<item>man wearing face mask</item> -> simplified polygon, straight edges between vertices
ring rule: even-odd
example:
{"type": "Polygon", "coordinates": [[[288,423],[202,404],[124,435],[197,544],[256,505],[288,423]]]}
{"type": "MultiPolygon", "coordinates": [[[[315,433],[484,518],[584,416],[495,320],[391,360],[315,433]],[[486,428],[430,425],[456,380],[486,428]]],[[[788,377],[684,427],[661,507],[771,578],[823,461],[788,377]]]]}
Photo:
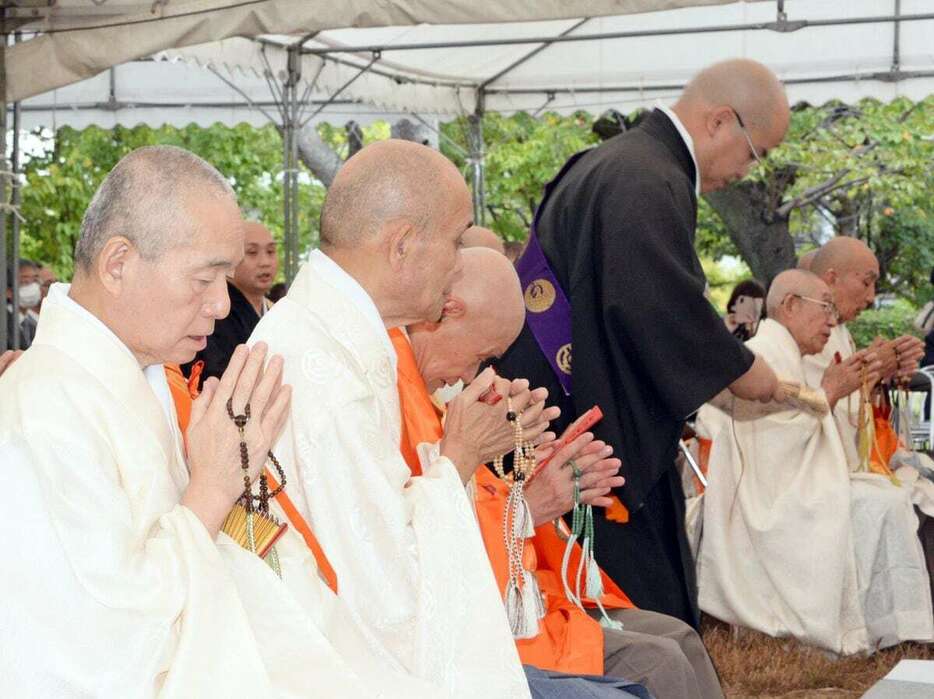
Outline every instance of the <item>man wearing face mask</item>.
{"type": "Polygon", "coordinates": [[[15,315],[12,308],[13,294],[11,289],[7,290],[7,349],[27,349],[31,344],[36,332],[38,317],[36,313],[41,300],[41,288],[39,282],[39,268],[37,264],[27,259],[20,259],[18,270],[18,308],[15,315]]]}

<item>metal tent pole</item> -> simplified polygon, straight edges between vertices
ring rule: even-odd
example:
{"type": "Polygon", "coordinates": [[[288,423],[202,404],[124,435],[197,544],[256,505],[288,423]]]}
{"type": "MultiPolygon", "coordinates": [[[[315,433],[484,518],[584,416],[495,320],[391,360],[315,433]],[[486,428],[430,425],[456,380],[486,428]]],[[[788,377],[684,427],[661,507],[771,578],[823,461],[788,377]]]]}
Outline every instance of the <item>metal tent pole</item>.
{"type": "Polygon", "coordinates": [[[299,98],[298,91],[301,75],[301,57],[299,44],[288,47],[287,75],[283,85],[283,152],[284,160],[283,187],[285,262],[285,278],[289,285],[294,279],[298,270],[299,245],[298,226],[298,173],[297,132],[299,113],[299,98]]]}
{"type": "MultiPolygon", "coordinates": [[[[16,318],[19,307],[19,260],[21,256],[19,207],[21,194],[19,178],[20,166],[20,133],[21,115],[20,102],[14,102],[13,107],[11,174],[10,181],[12,212],[10,219],[12,226],[12,257],[10,267],[12,294],[13,317],[16,318]]],[[[18,349],[22,347],[21,327],[18,322],[13,322],[13,348],[18,349]]]]}
{"type": "MultiPolygon", "coordinates": [[[[6,90],[6,52],[8,36],[3,33],[0,37],[0,97],[2,101],[0,108],[0,281],[5,291],[8,287],[7,226],[7,181],[9,166],[6,157],[7,113],[6,90]]],[[[7,320],[5,316],[3,321],[0,325],[0,353],[7,348],[9,340],[7,336],[7,320]]],[[[3,7],[0,11],[0,20],[3,24],[3,30],[6,30],[5,14],[7,10],[3,7]]],[[[4,314],[6,317],[5,303],[4,299],[4,314]]]]}
{"type": "Polygon", "coordinates": [[[485,151],[483,135],[484,94],[480,91],[475,112],[468,116],[468,130],[469,161],[471,168],[471,183],[473,207],[473,223],[478,226],[483,226],[485,221],[485,200],[484,165],[485,151]]]}

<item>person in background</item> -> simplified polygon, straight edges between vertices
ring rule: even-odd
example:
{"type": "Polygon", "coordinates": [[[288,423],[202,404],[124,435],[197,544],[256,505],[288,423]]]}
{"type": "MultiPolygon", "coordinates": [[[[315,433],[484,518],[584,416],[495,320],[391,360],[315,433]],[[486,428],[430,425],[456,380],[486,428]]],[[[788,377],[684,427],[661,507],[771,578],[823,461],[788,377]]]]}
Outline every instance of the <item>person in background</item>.
{"type": "MultiPolygon", "coordinates": [[[[55,273],[49,265],[42,264],[39,269],[39,282],[42,302],[45,299],[52,284],[59,281],[55,273]]],[[[39,308],[41,309],[41,300],[39,308]]]]}
{"type": "Polygon", "coordinates": [[[765,289],[759,282],[753,279],[748,279],[739,283],[734,287],[726,307],[727,313],[724,319],[726,326],[734,336],[744,342],[755,336],[760,321],[765,318],[765,289]]]}
{"type": "Polygon", "coordinates": [[[277,245],[268,229],[261,223],[254,221],[245,221],[244,257],[234,270],[232,278],[228,278],[227,284],[230,301],[230,313],[224,318],[216,322],[214,334],[208,337],[207,346],[196,355],[195,360],[183,367],[184,374],[189,377],[198,372],[198,361],[202,362],[199,384],[210,377],[220,377],[226,368],[235,348],[247,340],[260,319],[271,306],[266,296],[273,284],[278,270],[277,245]]]}
{"type": "Polygon", "coordinates": [[[272,304],[276,303],[280,300],[285,297],[288,291],[288,285],[284,282],[278,282],[271,287],[267,296],[267,297],[272,304]]]}
{"type": "Polygon", "coordinates": [[[506,241],[504,244],[504,253],[509,260],[514,264],[515,264],[521,255],[524,249],[524,244],[517,241],[506,241]]]}
{"type": "Polygon", "coordinates": [[[41,301],[41,288],[39,282],[39,265],[29,259],[20,259],[18,266],[18,308],[16,314],[12,308],[13,294],[12,288],[8,288],[6,292],[7,304],[7,344],[6,349],[28,349],[35,335],[38,321],[37,310],[41,301]],[[18,342],[14,345],[14,331],[18,332],[18,342]]]}

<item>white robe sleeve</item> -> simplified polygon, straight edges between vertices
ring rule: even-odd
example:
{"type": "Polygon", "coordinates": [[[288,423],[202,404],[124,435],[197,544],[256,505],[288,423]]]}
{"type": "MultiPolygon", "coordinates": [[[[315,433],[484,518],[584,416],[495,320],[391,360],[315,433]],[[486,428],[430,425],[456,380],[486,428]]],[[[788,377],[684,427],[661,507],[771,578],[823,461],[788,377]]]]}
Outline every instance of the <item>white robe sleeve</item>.
{"type": "MultiPolygon", "coordinates": [[[[412,478],[399,449],[398,404],[369,389],[366,382],[344,368],[325,371],[289,371],[289,367],[303,366],[301,357],[286,358],[286,382],[294,386],[291,418],[277,449],[279,460],[293,472],[291,491],[303,510],[336,572],[340,597],[344,599],[376,648],[415,675],[439,684],[454,696],[528,696],[514,643],[508,631],[505,614],[469,501],[457,471],[447,458],[434,456],[422,477],[412,478]]],[[[393,375],[387,375],[387,390],[396,391],[393,375]]]]}
{"type": "Polygon", "coordinates": [[[200,521],[183,506],[171,507],[141,539],[133,526],[129,505],[106,449],[83,449],[83,441],[60,441],[51,422],[45,435],[11,435],[0,440],[0,460],[3,464],[8,495],[3,527],[7,561],[0,585],[4,599],[0,621],[0,696],[80,697],[215,696],[244,690],[269,697],[269,682],[257,657],[236,650],[236,641],[253,641],[248,627],[238,614],[224,615],[222,610],[239,608],[235,590],[220,573],[224,568],[216,548],[200,521]]]}

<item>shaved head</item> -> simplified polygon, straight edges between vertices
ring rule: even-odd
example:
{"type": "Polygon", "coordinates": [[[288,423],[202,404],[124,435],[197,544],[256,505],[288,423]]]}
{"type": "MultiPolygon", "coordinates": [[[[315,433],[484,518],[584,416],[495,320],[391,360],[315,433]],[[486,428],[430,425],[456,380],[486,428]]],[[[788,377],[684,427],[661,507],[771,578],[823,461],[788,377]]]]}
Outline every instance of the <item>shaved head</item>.
{"type": "Polygon", "coordinates": [[[440,319],[451,286],[460,274],[462,237],[472,224],[473,207],[467,185],[457,168],[441,154],[426,146],[406,141],[393,139],[367,145],[344,164],[328,190],[321,212],[321,250],[359,283],[373,300],[385,325],[391,327],[440,319]]]}
{"type": "Polygon", "coordinates": [[[85,212],[75,252],[75,261],[83,271],[88,272],[107,241],[114,236],[123,236],[136,246],[146,260],[156,260],[171,245],[185,242],[193,233],[189,209],[199,200],[208,197],[223,198],[236,205],[236,199],[230,184],[213,166],[190,152],[171,146],[151,146],[137,149],[121,159],[101,184],[85,212]]]}
{"type": "Polygon", "coordinates": [[[798,260],[797,267],[799,269],[811,271],[814,259],[819,251],[819,249],[815,249],[801,255],[798,260]]]}
{"type": "Polygon", "coordinates": [[[773,281],[767,297],[768,315],[787,329],[794,339],[802,355],[816,354],[822,351],[830,337],[833,327],[837,324],[831,291],[825,282],[815,274],[807,270],[791,269],[780,273],[773,281]]]}
{"type": "Polygon", "coordinates": [[[428,230],[438,213],[438,201],[434,194],[442,183],[463,180],[457,168],[440,153],[428,147],[404,140],[391,139],[367,145],[342,166],[329,189],[321,212],[320,229],[322,246],[352,248],[378,235],[386,222],[401,220],[408,221],[419,233],[428,230]]]}
{"type": "Polygon", "coordinates": [[[478,226],[473,226],[463,235],[463,244],[465,248],[484,247],[505,255],[505,249],[503,240],[492,230],[478,226]]]}
{"type": "Polygon", "coordinates": [[[783,301],[788,295],[797,294],[808,296],[817,294],[826,289],[826,284],[813,272],[801,269],[791,269],[782,272],[774,278],[769,290],[767,298],[767,310],[769,317],[774,318],[778,312],[783,301]]]}
{"type": "Polygon", "coordinates": [[[681,101],[716,107],[720,105],[729,105],[741,114],[746,128],[764,131],[772,130],[777,120],[783,119],[789,107],[783,85],[771,70],[762,64],[748,59],[732,59],[715,64],[701,71],[686,86],[681,101]]]}
{"type": "Polygon", "coordinates": [[[814,273],[821,276],[830,271],[846,272],[858,265],[871,261],[875,262],[876,258],[873,252],[863,241],[847,236],[837,236],[829,241],[816,252],[811,268],[814,273]]]}
{"type": "Polygon", "coordinates": [[[752,166],[765,159],[769,151],[781,143],[790,123],[790,110],[783,86],[776,76],[765,66],[749,59],[734,59],[718,63],[702,70],[688,84],[673,110],[691,137],[700,178],[700,188],[703,193],[719,190],[744,177],[752,166]]]}
{"type": "Polygon", "coordinates": [[[420,372],[431,391],[461,379],[466,383],[472,380],[482,362],[502,354],[515,341],[522,329],[525,317],[525,309],[520,283],[513,265],[504,255],[487,248],[478,247],[463,250],[463,274],[453,286],[442,321],[438,323],[425,323],[408,327],[409,334],[420,372]]]}
{"type": "Polygon", "coordinates": [[[811,267],[812,271],[820,276],[829,287],[844,323],[854,319],[865,309],[871,307],[875,297],[875,286],[879,276],[879,265],[874,253],[863,241],[847,236],[837,236],[821,247],[815,256],[811,267]]]}

